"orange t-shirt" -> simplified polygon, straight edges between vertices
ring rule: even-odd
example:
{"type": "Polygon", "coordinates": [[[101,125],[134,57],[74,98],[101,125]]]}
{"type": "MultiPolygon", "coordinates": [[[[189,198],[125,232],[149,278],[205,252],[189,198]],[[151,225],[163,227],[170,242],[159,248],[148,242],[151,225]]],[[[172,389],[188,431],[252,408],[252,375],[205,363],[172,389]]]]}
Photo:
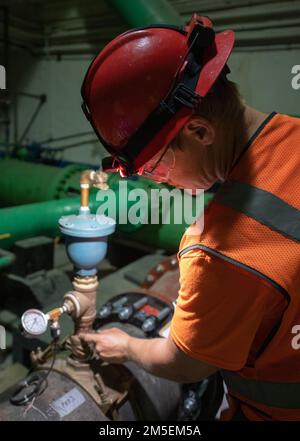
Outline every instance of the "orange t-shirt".
{"type": "MultiPolygon", "coordinates": [[[[176,345],[184,352],[194,358],[223,369],[234,371],[239,371],[252,360],[272,328],[277,323],[285,305],[277,290],[254,274],[199,249],[188,251],[180,257],[180,289],[176,309],[171,324],[171,335],[176,345]]],[[[180,251],[192,243],[191,238],[184,236],[181,242],[180,251]]]]}

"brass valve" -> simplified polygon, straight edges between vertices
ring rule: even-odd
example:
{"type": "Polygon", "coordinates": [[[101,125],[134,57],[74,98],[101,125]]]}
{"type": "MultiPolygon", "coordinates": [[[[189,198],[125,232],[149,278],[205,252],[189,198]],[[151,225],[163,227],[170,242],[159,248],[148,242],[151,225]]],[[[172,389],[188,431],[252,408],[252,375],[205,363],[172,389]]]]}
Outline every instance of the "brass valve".
{"type": "Polygon", "coordinates": [[[100,170],[96,171],[92,170],[86,170],[81,173],[80,179],[81,199],[81,209],[87,210],[89,206],[89,190],[91,185],[97,188],[102,190],[106,190],[109,188],[107,182],[108,175],[100,170]]]}

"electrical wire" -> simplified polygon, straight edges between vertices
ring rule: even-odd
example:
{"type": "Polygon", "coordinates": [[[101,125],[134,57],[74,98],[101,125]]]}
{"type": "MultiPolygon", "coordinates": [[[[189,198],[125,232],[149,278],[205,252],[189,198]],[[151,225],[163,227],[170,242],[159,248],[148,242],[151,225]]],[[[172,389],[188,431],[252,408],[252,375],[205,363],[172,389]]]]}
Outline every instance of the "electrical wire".
{"type": "Polygon", "coordinates": [[[32,372],[26,379],[21,381],[17,384],[16,388],[10,398],[10,402],[14,405],[19,406],[23,405],[27,405],[28,409],[26,407],[24,414],[26,414],[33,404],[37,397],[41,395],[48,387],[48,378],[53,369],[56,359],[58,348],[57,341],[54,340],[52,343],[53,347],[53,358],[50,366],[47,370],[46,374],[42,375],[38,372],[32,372]],[[28,389],[31,391],[26,393],[26,389],[28,389]],[[23,395],[20,395],[23,390],[23,395]]]}

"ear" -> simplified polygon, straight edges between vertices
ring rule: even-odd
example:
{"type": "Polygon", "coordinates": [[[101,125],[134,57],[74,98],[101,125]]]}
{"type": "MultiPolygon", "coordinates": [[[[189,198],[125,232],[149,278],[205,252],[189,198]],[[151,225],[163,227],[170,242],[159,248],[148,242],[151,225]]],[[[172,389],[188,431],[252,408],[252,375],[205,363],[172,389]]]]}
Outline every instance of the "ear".
{"type": "Polygon", "coordinates": [[[186,124],[182,130],[183,133],[187,140],[192,141],[196,140],[204,146],[208,146],[213,144],[215,140],[215,130],[212,124],[206,119],[200,116],[192,116],[186,124]]]}

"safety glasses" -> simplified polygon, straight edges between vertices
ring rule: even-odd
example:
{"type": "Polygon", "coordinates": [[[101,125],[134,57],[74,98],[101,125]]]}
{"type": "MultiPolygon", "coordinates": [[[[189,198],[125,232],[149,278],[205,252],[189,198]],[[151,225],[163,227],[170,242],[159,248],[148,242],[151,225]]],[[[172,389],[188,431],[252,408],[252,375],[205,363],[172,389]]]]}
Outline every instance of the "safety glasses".
{"type": "Polygon", "coordinates": [[[172,146],[168,145],[167,148],[162,151],[160,151],[150,160],[141,168],[139,169],[138,174],[159,183],[164,183],[168,182],[170,174],[175,166],[175,155],[172,146]]]}

